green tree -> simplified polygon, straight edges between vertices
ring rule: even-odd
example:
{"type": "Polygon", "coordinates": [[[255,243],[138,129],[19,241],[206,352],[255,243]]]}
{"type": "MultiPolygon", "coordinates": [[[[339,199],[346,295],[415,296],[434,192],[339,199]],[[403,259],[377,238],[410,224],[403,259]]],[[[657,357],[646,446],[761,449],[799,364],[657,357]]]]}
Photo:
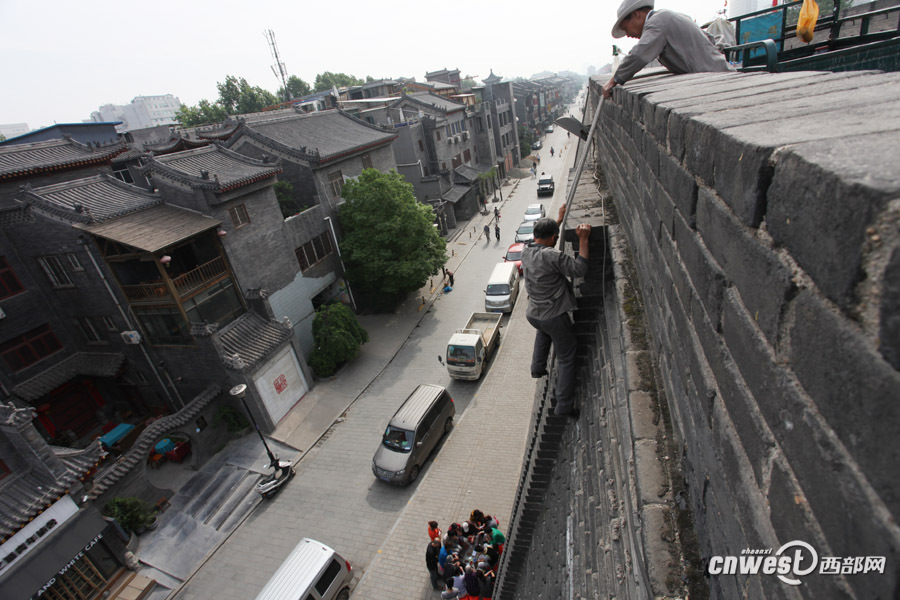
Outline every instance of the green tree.
{"type": "Polygon", "coordinates": [[[259,112],[268,107],[279,103],[277,97],[272,93],[257,86],[252,86],[243,78],[237,78],[228,74],[225,81],[217,83],[217,88],[219,92],[219,102],[225,109],[228,115],[259,112]]]}
{"type": "Polygon", "coordinates": [[[5,141],[7,139],[5,135],[1,134],[0,135],[0,142],[5,141]]]}
{"type": "Polygon", "coordinates": [[[366,299],[367,303],[378,309],[392,309],[410,292],[418,290],[446,263],[445,242],[434,226],[434,210],[429,206],[417,202],[411,185],[395,171],[381,173],[373,169],[365,169],[358,179],[345,182],[342,195],[346,202],[339,208],[339,215],[344,234],[341,249],[348,277],[358,295],[366,299]]]}
{"type": "Polygon", "coordinates": [[[104,515],[114,518],[125,530],[136,533],[140,533],[146,529],[154,520],[154,516],[151,508],[147,502],[135,497],[115,497],[106,504],[103,511],[104,515]]]}
{"type": "Polygon", "coordinates": [[[520,145],[521,158],[523,158],[531,153],[531,145],[533,141],[533,134],[530,128],[523,125],[519,125],[518,130],[520,145]]]}
{"type": "Polygon", "coordinates": [[[227,113],[224,107],[217,103],[211,103],[205,99],[201,99],[197,106],[182,105],[175,117],[183,127],[192,127],[217,123],[225,119],[227,113]]]}
{"type": "Polygon", "coordinates": [[[281,98],[297,99],[310,93],[311,89],[308,83],[295,75],[291,75],[287,81],[287,97],[285,94],[285,88],[283,87],[278,89],[278,97],[281,98]]]}
{"type": "Polygon", "coordinates": [[[331,376],[340,366],[356,357],[362,344],[366,343],[369,339],[368,333],[358,321],[355,314],[344,304],[339,302],[321,306],[317,311],[312,325],[315,347],[309,358],[309,363],[318,376],[323,377],[331,376]]]}
{"type": "Polygon", "coordinates": [[[343,73],[334,73],[326,71],[317,75],[314,85],[315,92],[328,90],[334,87],[340,88],[345,86],[362,85],[364,81],[354,76],[343,73]]]}

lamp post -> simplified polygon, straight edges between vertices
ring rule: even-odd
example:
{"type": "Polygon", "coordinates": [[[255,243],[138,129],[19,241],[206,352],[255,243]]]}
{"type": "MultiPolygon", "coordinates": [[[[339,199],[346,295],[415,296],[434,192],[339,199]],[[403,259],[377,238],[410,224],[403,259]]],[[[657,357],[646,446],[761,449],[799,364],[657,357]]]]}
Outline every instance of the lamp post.
{"type": "Polygon", "coordinates": [[[266,441],[245,400],[247,385],[245,384],[240,384],[233,387],[229,392],[230,396],[240,399],[241,403],[242,403],[262,442],[273,467],[278,466],[277,458],[273,453],[266,442],[266,441]]]}

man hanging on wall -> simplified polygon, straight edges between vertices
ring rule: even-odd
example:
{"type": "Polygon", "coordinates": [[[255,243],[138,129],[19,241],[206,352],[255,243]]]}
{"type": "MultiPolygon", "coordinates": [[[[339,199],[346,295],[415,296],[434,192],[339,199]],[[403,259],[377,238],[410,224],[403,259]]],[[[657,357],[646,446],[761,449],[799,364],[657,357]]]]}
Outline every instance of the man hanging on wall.
{"type": "Polygon", "coordinates": [[[724,72],[733,70],[722,53],[718,50],[713,39],[686,15],[668,10],[654,10],[654,0],[624,0],[617,13],[617,20],[612,30],[612,36],[617,39],[626,36],[640,40],[622,61],[618,69],[603,87],[603,96],[608,99],[614,86],[623,84],[655,58],[672,73],[679,74],[705,72],[724,72]]]}

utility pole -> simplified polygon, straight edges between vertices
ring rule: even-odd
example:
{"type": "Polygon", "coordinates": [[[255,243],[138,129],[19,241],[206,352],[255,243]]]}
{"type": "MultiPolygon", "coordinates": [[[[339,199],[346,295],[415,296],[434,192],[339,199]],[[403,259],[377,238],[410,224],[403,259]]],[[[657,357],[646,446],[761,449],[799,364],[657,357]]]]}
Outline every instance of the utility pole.
{"type": "Polygon", "coordinates": [[[271,67],[276,77],[281,80],[283,92],[283,100],[288,101],[292,99],[289,91],[287,87],[287,71],[285,65],[281,60],[278,51],[273,30],[269,29],[264,31],[264,35],[268,41],[271,53],[275,62],[271,67]]]}

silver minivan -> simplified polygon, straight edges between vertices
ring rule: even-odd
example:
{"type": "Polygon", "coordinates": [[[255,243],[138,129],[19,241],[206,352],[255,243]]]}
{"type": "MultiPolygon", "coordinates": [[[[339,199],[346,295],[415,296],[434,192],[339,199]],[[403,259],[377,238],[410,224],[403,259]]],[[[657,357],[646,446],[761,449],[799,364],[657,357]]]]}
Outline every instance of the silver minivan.
{"type": "Polygon", "coordinates": [[[373,458],[372,469],[375,477],[392,484],[407,485],[416,480],[423,464],[444,434],[452,429],[455,412],[455,405],[447,390],[442,386],[430,384],[422,384],[416,388],[390,420],[383,435],[382,440],[373,458]]]}
{"type": "Polygon", "coordinates": [[[326,545],[305,537],[284,561],[257,596],[255,600],[347,600],[350,596],[350,584],[353,578],[350,563],[326,545]]]}
{"type": "Polygon", "coordinates": [[[515,263],[509,262],[503,262],[496,265],[488,281],[485,291],[485,312],[512,312],[515,303],[519,292],[520,282],[518,269],[515,263]]]}

